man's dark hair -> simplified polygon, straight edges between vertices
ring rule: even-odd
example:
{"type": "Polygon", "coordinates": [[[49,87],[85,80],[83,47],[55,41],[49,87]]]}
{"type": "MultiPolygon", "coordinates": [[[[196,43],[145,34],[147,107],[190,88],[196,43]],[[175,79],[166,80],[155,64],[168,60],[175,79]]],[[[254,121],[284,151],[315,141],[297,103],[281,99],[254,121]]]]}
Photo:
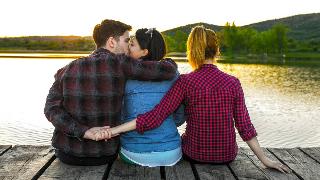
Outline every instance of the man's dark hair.
{"type": "Polygon", "coordinates": [[[144,60],[149,60],[158,61],[162,59],[163,59],[166,54],[166,45],[163,37],[161,33],[155,29],[148,29],[144,28],[142,29],[138,29],[135,34],[135,37],[139,44],[141,49],[148,49],[148,53],[146,56],[142,57],[140,58],[144,60]]]}
{"type": "Polygon", "coordinates": [[[105,45],[106,42],[109,37],[119,38],[122,35],[127,31],[131,31],[132,27],[119,21],[112,20],[108,19],[106,19],[101,22],[101,23],[96,25],[93,31],[93,38],[97,48],[99,48],[105,45]]]}

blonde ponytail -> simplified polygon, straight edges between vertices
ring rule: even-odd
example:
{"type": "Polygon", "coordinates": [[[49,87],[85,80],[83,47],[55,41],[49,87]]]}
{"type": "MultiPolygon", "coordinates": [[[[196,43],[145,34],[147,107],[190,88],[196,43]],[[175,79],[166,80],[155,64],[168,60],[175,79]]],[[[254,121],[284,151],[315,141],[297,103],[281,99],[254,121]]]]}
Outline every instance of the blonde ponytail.
{"type": "Polygon", "coordinates": [[[205,59],[214,59],[214,58],[217,54],[219,50],[216,34],[212,30],[208,29],[206,29],[202,26],[198,26],[194,27],[189,35],[187,43],[187,58],[189,63],[192,67],[195,70],[199,69],[204,63],[205,59]]]}

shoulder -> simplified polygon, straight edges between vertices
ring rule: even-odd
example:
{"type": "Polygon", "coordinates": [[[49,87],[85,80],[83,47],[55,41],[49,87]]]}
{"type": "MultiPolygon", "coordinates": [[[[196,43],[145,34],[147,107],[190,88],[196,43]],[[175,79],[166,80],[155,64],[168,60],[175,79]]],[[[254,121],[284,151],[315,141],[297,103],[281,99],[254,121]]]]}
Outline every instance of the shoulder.
{"type": "Polygon", "coordinates": [[[224,76],[223,83],[227,89],[230,89],[233,93],[237,93],[241,91],[241,89],[242,89],[240,80],[236,77],[232,75],[225,73],[224,72],[224,76]]]}

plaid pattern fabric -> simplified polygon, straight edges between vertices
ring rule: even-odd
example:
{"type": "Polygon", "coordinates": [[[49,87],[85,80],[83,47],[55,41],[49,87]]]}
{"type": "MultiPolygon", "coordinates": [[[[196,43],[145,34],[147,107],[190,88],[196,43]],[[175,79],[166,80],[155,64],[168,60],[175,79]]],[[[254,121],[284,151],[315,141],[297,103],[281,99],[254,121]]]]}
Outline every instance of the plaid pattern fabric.
{"type": "Polygon", "coordinates": [[[52,86],[47,97],[44,111],[48,120],[54,125],[55,129],[52,140],[52,145],[63,152],[82,157],[84,156],[97,157],[104,155],[113,155],[117,150],[119,143],[119,138],[115,138],[107,141],[100,141],[98,142],[82,138],[86,130],[92,127],[109,126],[113,127],[120,124],[120,120],[123,94],[125,85],[127,79],[152,80],[165,80],[173,78],[176,72],[176,64],[170,59],[161,62],[149,61],[139,61],[124,55],[116,55],[105,49],[100,48],[87,57],[81,58],[72,62],[57,72],[55,76],[55,81],[52,86]]]}
{"type": "Polygon", "coordinates": [[[238,149],[236,141],[235,126],[244,141],[249,140],[257,135],[254,127],[251,122],[245,103],[243,91],[239,80],[221,71],[214,65],[205,64],[197,71],[185,75],[181,75],[180,77],[157,106],[152,110],[142,115],[139,115],[137,119],[137,131],[141,133],[145,131],[159,126],[165,118],[175,110],[181,103],[185,104],[185,113],[187,125],[185,133],[182,136],[183,145],[182,146],[184,153],[195,160],[205,162],[213,162],[218,163],[231,161],[236,157],[238,149]]]}

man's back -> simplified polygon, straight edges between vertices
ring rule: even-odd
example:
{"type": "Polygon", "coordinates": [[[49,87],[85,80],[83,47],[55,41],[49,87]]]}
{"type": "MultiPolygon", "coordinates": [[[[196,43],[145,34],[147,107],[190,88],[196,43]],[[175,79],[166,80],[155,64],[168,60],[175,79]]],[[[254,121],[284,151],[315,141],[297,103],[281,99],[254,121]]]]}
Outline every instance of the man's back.
{"type": "Polygon", "coordinates": [[[45,113],[48,119],[55,127],[55,131],[52,140],[52,145],[56,148],[66,153],[81,157],[99,157],[105,155],[112,155],[116,153],[119,143],[119,138],[115,138],[107,141],[95,141],[82,138],[85,132],[92,127],[115,126],[120,123],[120,114],[125,83],[128,78],[149,79],[165,79],[172,78],[175,74],[175,69],[171,63],[154,64],[140,64],[124,55],[116,55],[104,49],[100,48],[88,57],[78,59],[58,71],[55,77],[55,82],[50,90],[47,100],[45,109],[45,113]]]}

